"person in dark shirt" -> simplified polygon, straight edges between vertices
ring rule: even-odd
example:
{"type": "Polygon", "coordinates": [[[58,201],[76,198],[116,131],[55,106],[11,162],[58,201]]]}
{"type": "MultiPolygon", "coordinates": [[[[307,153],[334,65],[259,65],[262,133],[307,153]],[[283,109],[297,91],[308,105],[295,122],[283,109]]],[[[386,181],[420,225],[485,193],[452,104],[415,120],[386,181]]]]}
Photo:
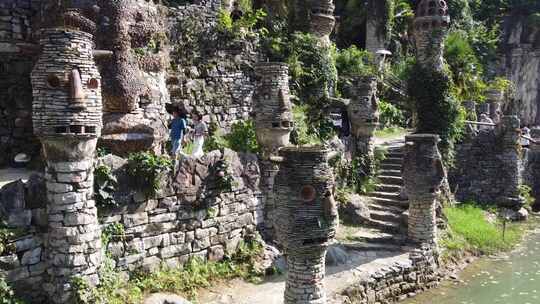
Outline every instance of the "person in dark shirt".
{"type": "Polygon", "coordinates": [[[182,146],[182,142],[187,126],[186,116],[182,111],[177,108],[175,108],[172,113],[173,115],[173,119],[170,125],[170,138],[172,143],[172,147],[171,152],[174,157],[177,153],[181,152],[182,146]]]}
{"type": "Polygon", "coordinates": [[[233,9],[231,12],[231,18],[233,22],[235,22],[239,20],[243,17],[243,13],[241,9],[239,7],[238,2],[234,2],[233,5],[233,9]]]}

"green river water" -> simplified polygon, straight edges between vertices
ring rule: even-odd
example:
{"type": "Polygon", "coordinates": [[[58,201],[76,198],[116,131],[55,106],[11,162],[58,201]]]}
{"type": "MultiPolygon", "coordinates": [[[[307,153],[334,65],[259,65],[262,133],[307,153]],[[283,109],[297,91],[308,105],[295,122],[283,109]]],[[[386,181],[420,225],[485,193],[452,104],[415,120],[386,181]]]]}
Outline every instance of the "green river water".
{"type": "Polygon", "coordinates": [[[484,259],[475,263],[459,274],[459,279],[464,282],[458,283],[446,282],[439,288],[431,290],[405,302],[407,304],[493,304],[497,303],[506,304],[540,304],[540,232],[536,232],[527,237],[521,248],[505,257],[490,259],[484,259]]]}

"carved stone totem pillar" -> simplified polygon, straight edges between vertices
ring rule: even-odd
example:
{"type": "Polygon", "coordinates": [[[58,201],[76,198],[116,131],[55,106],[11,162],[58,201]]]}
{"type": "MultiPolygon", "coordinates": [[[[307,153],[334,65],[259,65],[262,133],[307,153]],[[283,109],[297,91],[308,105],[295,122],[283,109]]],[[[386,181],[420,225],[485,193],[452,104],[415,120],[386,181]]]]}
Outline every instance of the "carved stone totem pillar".
{"type": "Polygon", "coordinates": [[[438,70],[442,70],[444,65],[443,59],[444,43],[449,28],[450,20],[447,3],[443,0],[421,0],[417,7],[414,22],[414,35],[417,51],[416,57],[419,63],[426,67],[430,66],[438,70]]]}
{"type": "Polygon", "coordinates": [[[93,38],[92,34],[76,30],[61,28],[49,28],[42,31],[41,45],[42,51],[32,73],[33,98],[33,121],[35,134],[39,137],[43,147],[46,163],[48,231],[48,239],[46,243],[46,255],[50,264],[48,269],[49,281],[45,287],[52,303],[72,303],[72,282],[75,277],[82,277],[92,284],[99,283],[98,270],[102,261],[100,231],[95,203],[93,199],[93,161],[97,140],[100,134],[102,122],[101,78],[93,59],[93,38]]]}
{"type": "Polygon", "coordinates": [[[374,149],[373,138],[374,132],[379,124],[379,117],[377,91],[377,82],[376,78],[370,77],[355,77],[352,81],[352,85],[350,89],[350,93],[351,99],[348,108],[348,114],[351,125],[353,144],[352,150],[354,156],[367,156],[369,160],[373,160],[374,156],[374,149]]]}
{"type": "Polygon", "coordinates": [[[255,67],[255,72],[258,79],[253,99],[254,117],[257,139],[263,151],[263,156],[261,162],[261,186],[265,199],[265,237],[272,239],[274,235],[273,224],[273,220],[275,208],[274,199],[274,180],[279,168],[279,164],[272,160],[272,156],[276,156],[280,148],[289,145],[290,135],[293,128],[292,106],[290,100],[290,94],[288,80],[288,67],[285,63],[272,62],[268,63],[257,63],[255,67]]]}
{"type": "Polygon", "coordinates": [[[501,206],[513,209],[517,211],[524,205],[524,199],[520,195],[519,186],[522,185],[522,175],[520,169],[522,166],[522,158],[519,151],[521,130],[520,129],[520,119],[516,116],[503,116],[501,119],[501,123],[497,125],[495,130],[497,138],[501,138],[502,147],[503,151],[500,157],[501,164],[504,167],[501,173],[506,175],[504,180],[508,181],[505,186],[499,198],[497,198],[497,204],[501,206]]]}
{"type": "Polygon", "coordinates": [[[334,12],[335,6],[333,0],[316,0],[312,2],[312,6],[310,14],[310,33],[319,38],[322,45],[325,46],[330,46],[330,36],[334,28],[336,21],[335,22],[334,12]]]}
{"type": "Polygon", "coordinates": [[[440,140],[438,135],[428,134],[418,134],[406,136],[406,151],[403,168],[403,176],[405,188],[409,199],[409,208],[408,235],[409,239],[417,243],[433,245],[436,243],[436,234],[437,230],[436,221],[436,201],[439,196],[440,189],[446,175],[437,145],[440,140]]]}
{"type": "Polygon", "coordinates": [[[276,213],[275,224],[278,242],[283,246],[287,256],[288,270],[284,304],[322,304],[327,302],[324,288],[325,262],[326,252],[330,242],[335,235],[338,222],[337,205],[333,196],[334,180],[332,170],[327,161],[329,151],[318,147],[306,147],[302,148],[284,148],[279,152],[284,159],[276,179],[276,213]]]}

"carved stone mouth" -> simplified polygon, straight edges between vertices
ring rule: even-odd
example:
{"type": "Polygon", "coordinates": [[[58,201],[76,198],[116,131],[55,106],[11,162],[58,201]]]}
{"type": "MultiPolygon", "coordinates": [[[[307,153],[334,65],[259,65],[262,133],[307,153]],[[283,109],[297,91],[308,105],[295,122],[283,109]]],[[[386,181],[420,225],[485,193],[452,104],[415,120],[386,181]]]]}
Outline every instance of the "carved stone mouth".
{"type": "Polygon", "coordinates": [[[69,125],[67,126],[58,126],[54,128],[54,133],[60,135],[97,135],[97,128],[96,126],[74,125],[69,125]]]}

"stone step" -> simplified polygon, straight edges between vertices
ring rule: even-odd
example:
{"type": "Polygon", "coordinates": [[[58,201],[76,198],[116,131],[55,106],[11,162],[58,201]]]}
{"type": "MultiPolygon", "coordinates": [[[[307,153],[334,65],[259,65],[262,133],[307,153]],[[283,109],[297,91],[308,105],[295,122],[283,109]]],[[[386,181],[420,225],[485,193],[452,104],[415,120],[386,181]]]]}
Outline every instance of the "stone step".
{"type": "Polygon", "coordinates": [[[380,168],[382,170],[397,170],[401,171],[402,167],[402,164],[389,164],[381,163],[380,168]]]}
{"type": "Polygon", "coordinates": [[[371,200],[373,204],[378,204],[384,206],[392,206],[399,207],[407,209],[409,205],[408,201],[402,201],[393,199],[389,199],[372,197],[371,200]]]}
{"type": "Polygon", "coordinates": [[[400,193],[401,191],[401,186],[399,185],[378,184],[377,184],[375,186],[375,191],[378,192],[395,192],[400,193]]]}
{"type": "Polygon", "coordinates": [[[401,151],[388,151],[386,154],[386,158],[399,158],[403,159],[404,155],[405,154],[401,151]]]}
{"type": "Polygon", "coordinates": [[[403,251],[402,247],[398,245],[391,244],[385,243],[360,242],[359,242],[356,242],[352,243],[346,243],[342,245],[349,250],[366,252],[364,251],[384,251],[399,252],[403,251]]]}
{"type": "Polygon", "coordinates": [[[389,185],[399,185],[399,186],[403,185],[403,180],[401,176],[394,176],[380,175],[376,177],[381,183],[389,185]]]}
{"type": "Polygon", "coordinates": [[[401,170],[391,169],[382,169],[377,173],[380,175],[385,176],[389,176],[402,177],[402,173],[401,170]]]}
{"type": "Polygon", "coordinates": [[[390,211],[372,210],[370,210],[370,217],[375,220],[383,221],[388,222],[393,222],[400,223],[401,221],[401,213],[394,212],[390,211]]]}
{"type": "Polygon", "coordinates": [[[376,204],[368,204],[368,206],[370,210],[379,211],[383,211],[392,212],[400,215],[405,211],[408,209],[403,206],[395,206],[376,204]]]}
{"type": "Polygon", "coordinates": [[[356,241],[369,243],[388,244],[399,244],[397,245],[405,244],[406,240],[406,236],[404,235],[393,233],[388,233],[381,231],[377,229],[362,229],[354,233],[351,239],[356,241]]]}
{"type": "Polygon", "coordinates": [[[379,191],[375,191],[368,194],[368,196],[372,197],[376,197],[383,198],[399,200],[399,192],[387,192],[379,191]]]}
{"type": "Polygon", "coordinates": [[[366,226],[374,228],[376,228],[385,232],[395,233],[399,233],[402,229],[401,223],[397,222],[392,222],[373,219],[370,219],[370,220],[366,222],[366,226]]]}
{"type": "Polygon", "coordinates": [[[380,163],[385,164],[397,164],[401,165],[403,161],[403,158],[397,157],[387,157],[380,163]]]}

